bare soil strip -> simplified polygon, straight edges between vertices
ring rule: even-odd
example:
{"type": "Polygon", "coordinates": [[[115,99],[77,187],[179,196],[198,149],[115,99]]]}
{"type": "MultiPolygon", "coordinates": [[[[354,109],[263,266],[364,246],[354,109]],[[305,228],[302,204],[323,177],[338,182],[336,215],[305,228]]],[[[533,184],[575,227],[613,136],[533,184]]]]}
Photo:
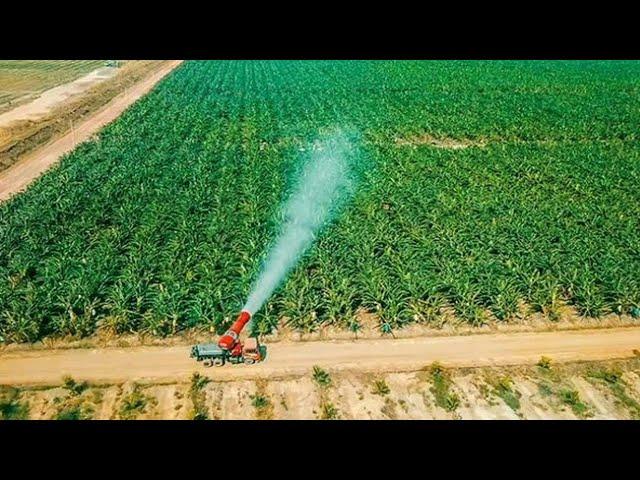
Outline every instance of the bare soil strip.
{"type": "Polygon", "coordinates": [[[182,60],[174,60],[169,62],[162,68],[129,89],[124,93],[117,96],[98,112],[80,124],[70,132],[48,145],[27,155],[10,167],[0,173],[0,201],[6,200],[16,193],[23,190],[36,178],[57,162],[60,157],[74,149],[76,145],[88,139],[100,129],[117,118],[127,108],[147,93],[164,77],[181,64],[182,60]]]}
{"type": "Polygon", "coordinates": [[[13,109],[0,114],[0,127],[5,127],[9,125],[13,122],[25,120],[36,120],[50,112],[54,108],[62,103],[71,97],[81,94],[94,85],[113,77],[117,72],[117,68],[113,67],[102,67],[91,72],[71,82],[57,86],[45,91],[31,102],[20,105],[13,109]]]}
{"type": "Polygon", "coordinates": [[[416,371],[436,361],[448,367],[473,367],[535,364],[543,355],[557,362],[588,361],[628,358],[633,357],[640,348],[640,327],[533,333],[494,334],[470,336],[430,337],[372,341],[282,342],[269,344],[267,358],[263,363],[251,366],[237,365],[206,369],[189,358],[189,346],[19,351],[0,355],[0,385],[55,385],[65,375],[99,384],[110,384],[128,381],[144,383],[158,383],[187,382],[193,371],[200,371],[217,380],[231,380],[257,378],[282,378],[307,374],[315,364],[334,371],[383,372],[416,371]]]}

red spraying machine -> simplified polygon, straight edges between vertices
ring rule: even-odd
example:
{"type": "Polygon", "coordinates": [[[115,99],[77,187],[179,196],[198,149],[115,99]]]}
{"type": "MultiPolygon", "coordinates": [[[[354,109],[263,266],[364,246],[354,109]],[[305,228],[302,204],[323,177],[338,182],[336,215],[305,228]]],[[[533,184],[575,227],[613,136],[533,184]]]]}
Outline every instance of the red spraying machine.
{"type": "Polygon", "coordinates": [[[266,350],[260,345],[257,337],[248,337],[244,343],[240,340],[240,334],[251,318],[251,313],[247,311],[242,311],[239,315],[236,320],[219,340],[217,344],[202,344],[193,346],[191,350],[191,357],[195,358],[198,362],[203,361],[205,366],[221,366],[228,362],[234,364],[244,363],[251,364],[262,361],[266,350]]]}
{"type": "Polygon", "coordinates": [[[251,318],[251,313],[247,311],[241,311],[236,320],[222,337],[218,340],[218,346],[223,349],[231,352],[239,343],[239,335],[251,318]]]}

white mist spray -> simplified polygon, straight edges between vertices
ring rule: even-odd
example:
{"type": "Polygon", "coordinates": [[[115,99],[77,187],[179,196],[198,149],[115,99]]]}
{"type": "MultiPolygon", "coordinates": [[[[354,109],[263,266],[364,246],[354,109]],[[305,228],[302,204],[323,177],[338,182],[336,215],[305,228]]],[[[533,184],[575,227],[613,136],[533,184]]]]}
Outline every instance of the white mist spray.
{"type": "Polygon", "coordinates": [[[354,174],[351,164],[355,152],[352,143],[344,133],[340,132],[314,142],[310,157],[303,168],[294,189],[283,207],[284,219],[278,236],[272,245],[263,263],[258,277],[243,309],[253,314],[259,310],[292,269],[303,254],[312,244],[319,230],[333,219],[338,211],[354,190],[354,174]]]}

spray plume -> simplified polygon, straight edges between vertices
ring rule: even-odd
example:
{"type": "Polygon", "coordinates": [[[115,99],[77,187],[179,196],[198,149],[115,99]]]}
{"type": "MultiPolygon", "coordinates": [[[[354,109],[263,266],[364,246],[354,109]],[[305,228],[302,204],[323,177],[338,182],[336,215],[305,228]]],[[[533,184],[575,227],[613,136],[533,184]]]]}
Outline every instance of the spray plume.
{"type": "Polygon", "coordinates": [[[341,207],[354,191],[355,184],[354,171],[351,164],[355,157],[352,143],[344,132],[339,132],[317,140],[314,144],[310,155],[303,167],[293,190],[281,210],[284,215],[279,234],[271,246],[263,263],[258,277],[243,309],[253,314],[260,309],[296,264],[306,250],[311,246],[319,231],[333,219],[341,207]]]}

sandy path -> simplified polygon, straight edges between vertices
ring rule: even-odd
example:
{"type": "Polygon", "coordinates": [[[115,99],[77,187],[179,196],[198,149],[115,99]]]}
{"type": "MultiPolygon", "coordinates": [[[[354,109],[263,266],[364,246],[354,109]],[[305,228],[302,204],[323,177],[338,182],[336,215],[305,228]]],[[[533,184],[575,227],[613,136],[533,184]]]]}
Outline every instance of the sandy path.
{"type": "Polygon", "coordinates": [[[111,78],[117,73],[118,69],[114,67],[104,67],[95,70],[86,75],[71,82],[51,88],[43,92],[31,102],[19,106],[1,114],[0,115],[0,127],[5,127],[16,121],[29,120],[36,120],[51,112],[51,110],[73,96],[79,95],[87,90],[91,87],[107,79],[111,78]]]}
{"type": "Polygon", "coordinates": [[[32,181],[44,172],[57,161],[60,157],[74,149],[76,145],[88,139],[100,129],[117,118],[127,108],[147,93],[163,78],[183,62],[181,60],[174,60],[169,62],[162,68],[121,94],[117,96],[95,114],[75,127],[73,132],[68,133],[55,141],[27,155],[18,162],[0,173],[0,201],[6,200],[15,193],[24,189],[32,181]]]}
{"type": "Polygon", "coordinates": [[[265,362],[254,366],[228,365],[222,368],[205,368],[190,359],[188,346],[92,349],[42,350],[7,353],[0,355],[0,384],[57,384],[66,373],[78,379],[102,383],[114,383],[130,380],[145,382],[165,382],[186,381],[193,372],[198,370],[218,379],[233,379],[263,377],[278,377],[307,374],[314,364],[336,370],[381,371],[410,371],[417,370],[435,361],[441,361],[445,366],[459,367],[531,364],[537,362],[543,354],[557,361],[599,360],[632,357],[634,349],[640,349],[640,327],[591,330],[415,338],[394,340],[273,343],[268,345],[268,357],[265,362]]]}

